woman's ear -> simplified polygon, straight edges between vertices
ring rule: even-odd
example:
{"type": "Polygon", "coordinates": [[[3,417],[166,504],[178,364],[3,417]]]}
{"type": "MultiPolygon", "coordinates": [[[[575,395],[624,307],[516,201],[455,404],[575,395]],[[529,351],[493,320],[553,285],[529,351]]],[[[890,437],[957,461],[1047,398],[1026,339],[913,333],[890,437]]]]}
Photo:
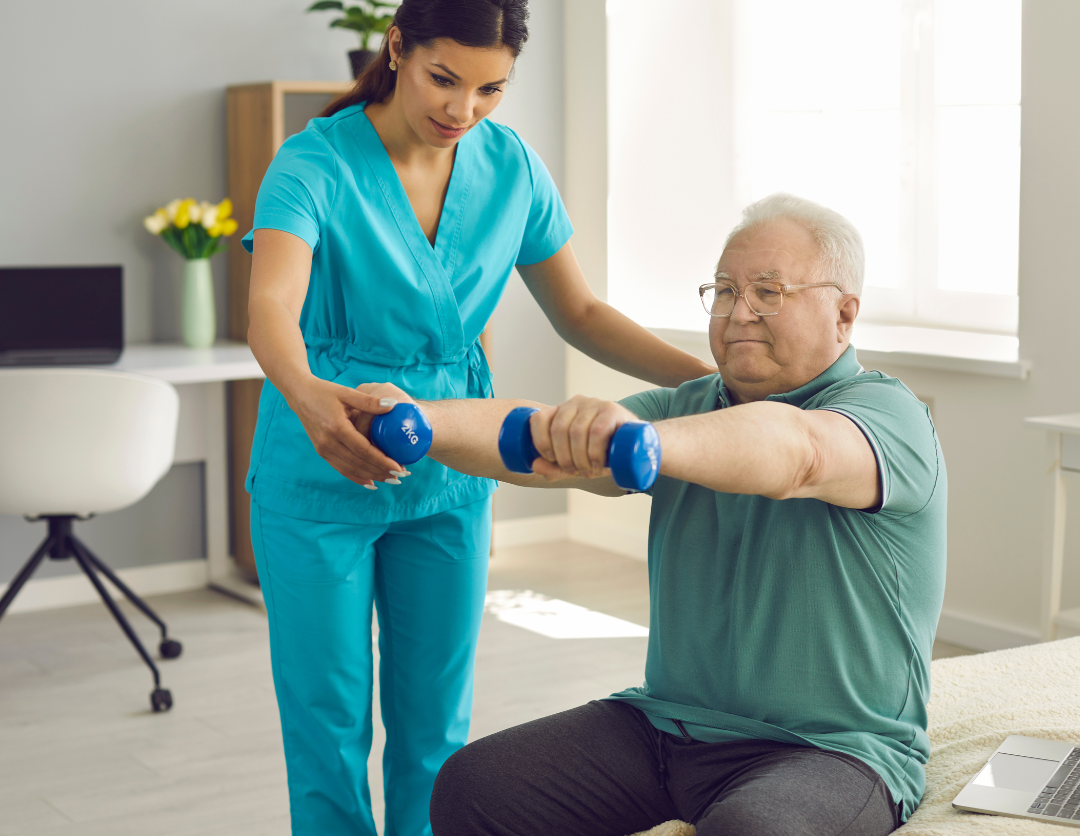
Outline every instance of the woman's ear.
{"type": "Polygon", "coordinates": [[[401,51],[402,40],[400,29],[393,25],[387,32],[387,38],[390,60],[400,64],[402,56],[401,51]]]}

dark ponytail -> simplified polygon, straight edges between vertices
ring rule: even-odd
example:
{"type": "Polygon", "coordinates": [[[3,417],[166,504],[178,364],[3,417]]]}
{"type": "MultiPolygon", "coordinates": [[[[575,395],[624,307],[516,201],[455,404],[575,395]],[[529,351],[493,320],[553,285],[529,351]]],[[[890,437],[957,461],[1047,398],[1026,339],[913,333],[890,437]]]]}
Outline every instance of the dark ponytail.
{"type": "MultiPolygon", "coordinates": [[[[401,33],[402,57],[406,57],[418,46],[428,47],[437,39],[447,38],[466,46],[483,48],[508,47],[516,59],[528,38],[528,0],[404,0],[396,11],[391,26],[396,26],[401,33]]],[[[388,36],[384,36],[378,54],[357,79],[353,88],[329,104],[320,116],[330,116],[345,108],[364,102],[377,103],[387,98],[395,89],[396,73],[389,68],[388,36]]]]}

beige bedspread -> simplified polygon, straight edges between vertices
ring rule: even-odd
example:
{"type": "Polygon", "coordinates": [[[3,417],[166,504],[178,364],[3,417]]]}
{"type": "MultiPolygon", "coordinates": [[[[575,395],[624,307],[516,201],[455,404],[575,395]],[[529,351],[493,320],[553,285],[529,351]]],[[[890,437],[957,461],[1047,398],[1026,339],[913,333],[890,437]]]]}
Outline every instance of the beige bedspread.
{"type": "MultiPolygon", "coordinates": [[[[932,663],[932,696],[928,707],[931,754],[927,769],[927,790],[920,808],[896,834],[900,836],[956,836],[960,834],[1008,834],[1062,836],[1075,830],[1048,823],[954,811],[950,802],[1009,733],[1080,742],[1080,637],[1003,651],[940,660],[932,663]]],[[[647,831],[647,836],[693,836],[694,828],[680,822],[670,822],[647,831]]]]}

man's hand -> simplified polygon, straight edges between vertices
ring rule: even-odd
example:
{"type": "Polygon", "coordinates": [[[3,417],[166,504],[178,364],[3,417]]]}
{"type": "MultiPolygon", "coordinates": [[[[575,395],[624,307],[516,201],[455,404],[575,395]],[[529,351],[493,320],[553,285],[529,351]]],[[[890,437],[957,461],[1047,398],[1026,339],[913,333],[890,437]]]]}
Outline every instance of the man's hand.
{"type": "Polygon", "coordinates": [[[574,477],[595,478],[610,474],[607,464],[607,454],[613,433],[624,423],[640,420],[636,415],[617,403],[581,396],[576,396],[564,404],[544,408],[531,416],[530,425],[534,444],[542,458],[533,463],[534,472],[551,481],[574,477]]]}

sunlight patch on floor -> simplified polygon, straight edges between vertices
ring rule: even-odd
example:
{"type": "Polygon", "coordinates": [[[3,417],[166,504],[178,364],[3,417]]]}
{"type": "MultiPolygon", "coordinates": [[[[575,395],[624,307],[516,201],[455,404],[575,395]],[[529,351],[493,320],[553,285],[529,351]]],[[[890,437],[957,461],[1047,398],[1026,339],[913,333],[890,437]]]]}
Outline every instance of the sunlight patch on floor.
{"type": "Polygon", "coordinates": [[[648,628],[643,626],[558,599],[551,598],[529,590],[495,590],[487,593],[484,610],[504,622],[555,639],[576,639],[639,637],[648,637],[648,628]]]}

